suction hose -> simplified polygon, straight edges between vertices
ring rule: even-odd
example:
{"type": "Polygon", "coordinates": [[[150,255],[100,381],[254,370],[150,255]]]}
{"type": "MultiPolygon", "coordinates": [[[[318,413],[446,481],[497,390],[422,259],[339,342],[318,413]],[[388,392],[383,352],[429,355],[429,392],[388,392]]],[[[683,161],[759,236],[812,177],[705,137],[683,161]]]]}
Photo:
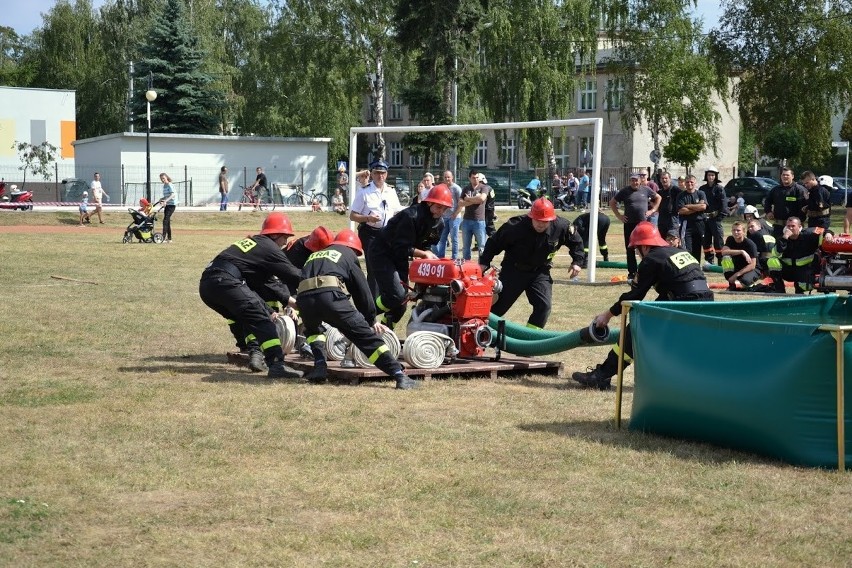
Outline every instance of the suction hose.
{"type": "MultiPolygon", "coordinates": [[[[623,269],[627,269],[627,262],[603,261],[596,261],[596,268],[608,268],[623,269]]],[[[723,273],[722,267],[717,265],[712,265],[708,267],[703,269],[706,272],[723,273]]]]}
{"type": "MultiPolygon", "coordinates": [[[[510,353],[523,356],[536,356],[553,354],[583,346],[615,344],[618,340],[620,330],[607,328],[595,328],[592,322],[588,327],[571,332],[561,332],[537,330],[506,321],[505,326],[506,334],[504,350],[510,353]]],[[[499,319],[492,314],[489,318],[489,324],[495,328],[499,319]]],[[[495,329],[491,347],[497,347],[497,334],[495,329]]]]}

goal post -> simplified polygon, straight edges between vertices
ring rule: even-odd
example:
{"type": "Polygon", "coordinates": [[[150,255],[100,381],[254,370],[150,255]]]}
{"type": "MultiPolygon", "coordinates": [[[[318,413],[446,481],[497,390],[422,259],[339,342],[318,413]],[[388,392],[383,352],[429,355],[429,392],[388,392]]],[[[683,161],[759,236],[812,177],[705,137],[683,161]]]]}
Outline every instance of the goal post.
{"type": "MultiPolygon", "coordinates": [[[[601,159],[603,118],[588,118],[584,119],[570,119],[516,122],[468,124],[367,127],[350,127],[349,180],[348,203],[350,210],[356,191],[356,182],[357,134],[395,133],[440,132],[508,130],[578,126],[593,126],[592,175],[591,206],[589,236],[588,281],[594,284],[596,275],[597,243],[597,226],[601,186],[601,159]]],[[[354,229],[354,222],[350,222],[350,226],[354,229]]]]}

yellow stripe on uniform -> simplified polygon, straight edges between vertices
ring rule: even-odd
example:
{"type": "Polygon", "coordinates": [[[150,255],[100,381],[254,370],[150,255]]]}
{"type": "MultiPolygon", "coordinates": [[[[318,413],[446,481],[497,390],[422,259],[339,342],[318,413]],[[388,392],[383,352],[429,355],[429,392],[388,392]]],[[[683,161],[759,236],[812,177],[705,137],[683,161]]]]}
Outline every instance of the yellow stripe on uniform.
{"type": "Polygon", "coordinates": [[[540,327],[535,325],[528,322],[526,324],[527,329],[528,328],[539,330],[544,329],[540,327]]]}
{"type": "Polygon", "coordinates": [[[320,341],[325,342],[326,340],[326,335],[322,334],[318,334],[316,335],[310,336],[306,338],[306,343],[309,344],[320,341]]]}
{"type": "Polygon", "coordinates": [[[256,340],[256,336],[254,334],[250,334],[245,337],[245,341],[248,342],[256,340]]]}
{"type": "MultiPolygon", "coordinates": [[[[630,356],[625,353],[624,356],[624,361],[628,363],[632,363],[633,359],[630,356]]],[[[615,354],[619,355],[620,350],[618,344],[615,344],[612,349],[615,354]]]]}
{"type": "Polygon", "coordinates": [[[376,298],[376,305],[381,311],[385,312],[389,311],[389,308],[385,307],[383,303],[382,302],[381,296],[380,296],[376,298]]]}
{"type": "Polygon", "coordinates": [[[275,338],[267,341],[262,344],[261,345],[261,349],[264,351],[272,347],[279,346],[281,346],[281,343],[280,338],[275,338]]]}
{"type": "Polygon", "coordinates": [[[388,345],[382,345],[374,351],[372,355],[369,357],[369,361],[375,365],[376,360],[381,356],[381,354],[389,351],[388,345]]]}
{"type": "Polygon", "coordinates": [[[235,323],[236,323],[236,321],[231,319],[226,319],[227,325],[231,325],[235,323]]]}

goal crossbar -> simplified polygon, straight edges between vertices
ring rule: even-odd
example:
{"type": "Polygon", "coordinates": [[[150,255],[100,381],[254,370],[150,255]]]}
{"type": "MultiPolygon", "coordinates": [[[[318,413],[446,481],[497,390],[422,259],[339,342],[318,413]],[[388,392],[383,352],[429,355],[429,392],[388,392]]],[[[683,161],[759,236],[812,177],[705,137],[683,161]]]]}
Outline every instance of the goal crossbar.
{"type": "MultiPolygon", "coordinates": [[[[350,127],[349,190],[348,194],[350,211],[356,190],[355,165],[357,161],[357,134],[388,133],[440,132],[476,131],[563,127],[568,126],[594,126],[592,158],[592,185],[590,198],[591,206],[589,236],[588,279],[590,283],[595,283],[597,250],[597,225],[599,208],[600,182],[603,118],[586,118],[584,119],[567,119],[534,121],[469,124],[399,126],[367,127],[350,127]]],[[[354,230],[354,222],[350,223],[354,230]]]]}

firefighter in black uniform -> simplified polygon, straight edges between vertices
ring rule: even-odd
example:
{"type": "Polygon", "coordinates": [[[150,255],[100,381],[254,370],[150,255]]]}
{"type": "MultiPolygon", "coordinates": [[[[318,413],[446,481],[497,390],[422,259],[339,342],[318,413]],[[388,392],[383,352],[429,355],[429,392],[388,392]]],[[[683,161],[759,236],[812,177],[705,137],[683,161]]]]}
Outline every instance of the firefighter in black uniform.
{"type": "MultiPolygon", "coordinates": [[[[585,257],[580,268],[586,268],[589,249],[590,216],[591,212],[587,212],[578,216],[572,223],[580,237],[583,243],[583,250],[585,257]]],[[[608,261],[608,246],[606,242],[606,238],[610,225],[610,218],[599,210],[597,220],[597,241],[600,252],[604,261],[608,261]]]]}
{"type": "MultiPolygon", "coordinates": [[[[290,242],[284,252],[293,265],[301,270],[304,266],[309,256],[314,252],[324,249],[332,243],[335,237],[332,231],[323,226],[319,226],[312,231],[309,235],[290,242]]],[[[293,288],[297,287],[301,279],[301,277],[293,288]]]]}
{"type": "MultiPolygon", "coordinates": [[[[634,286],[622,295],[609,309],[595,317],[594,324],[599,327],[605,327],[610,319],[621,314],[622,310],[621,302],[642,300],[653,286],[659,294],[658,301],[713,301],[713,292],[708,288],[706,280],[698,261],[687,251],[669,246],[661,237],[656,227],[649,222],[640,222],[630,235],[630,246],[635,246],[642,257],[634,286]]],[[[574,372],[571,378],[585,386],[607,391],[610,387],[611,379],[617,372],[618,358],[617,345],[610,352],[604,362],[588,372],[574,372]]],[[[629,324],[624,331],[625,365],[629,365],[633,356],[631,332],[629,324]]]]}
{"type": "Polygon", "coordinates": [[[553,204],[544,197],[533,202],[529,214],[509,218],[487,242],[478,262],[486,269],[498,253],[506,251],[501,265],[500,280],[502,288],[497,301],[492,305],[491,312],[498,316],[504,315],[524,291],[534,310],[528,319],[527,326],[533,328],[543,328],[546,324],[551,310],[552,284],[551,270],[553,258],[560,247],[568,246],[572,261],[569,278],[578,276],[585,258],[582,239],[574,227],[567,220],[556,215],[553,204]]]}
{"type": "Polygon", "coordinates": [[[723,255],[721,265],[723,269],[724,276],[728,282],[728,291],[736,291],[738,281],[743,289],[749,289],[758,284],[761,278],[760,272],[758,267],[759,255],[758,247],[754,241],[746,237],[747,230],[744,222],[737,221],[732,224],[731,236],[727,238],[722,250],[723,255]]]}
{"type": "Polygon", "coordinates": [[[830,225],[831,205],[831,195],[833,180],[832,176],[820,176],[818,180],[812,171],[806,171],[802,174],[801,181],[808,192],[806,210],[807,224],[807,228],[820,227],[824,229],[829,229],[830,225]]]}
{"type": "Polygon", "coordinates": [[[777,240],[782,233],[789,217],[801,217],[807,205],[807,190],[801,185],[794,182],[794,174],[792,169],[788,167],[782,167],[780,177],[781,183],[770,190],[763,203],[767,220],[772,222],[773,235],[777,240]]]}
{"type": "Polygon", "coordinates": [[[703,251],[706,265],[714,265],[714,256],[720,265],[723,257],[721,251],[724,241],[723,219],[730,213],[724,187],[719,180],[719,171],[714,167],[710,167],[705,172],[705,184],[700,187],[698,191],[703,191],[707,199],[705,230],[703,240],[703,251]]]}
{"type": "Polygon", "coordinates": [[[392,329],[404,314],[407,294],[405,284],[408,280],[409,259],[419,258],[436,259],[436,255],[430,251],[431,245],[437,243],[443,230],[442,217],[445,211],[453,206],[452,195],[448,187],[444,183],[433,187],[422,202],[407,207],[394,216],[372,241],[367,255],[368,272],[374,276],[379,294],[375,301],[385,324],[392,329]]]}
{"type": "Polygon", "coordinates": [[[274,313],[254,290],[263,286],[273,275],[286,282],[299,275],[299,271],[289,261],[281,249],[294,234],[290,220],[282,213],[271,213],[264,221],[260,234],[239,240],[223,251],[204,269],[199,286],[199,294],[205,304],[228,320],[232,320],[252,339],[258,343],[261,351],[250,354],[250,363],[255,367],[260,367],[260,352],[267,366],[269,378],[298,378],[303,374],[285,365],[281,342],[272,319],[274,313]]]}
{"type": "Polygon", "coordinates": [[[340,231],[334,241],[329,247],[310,255],[302,271],[303,279],[298,288],[297,305],[300,311],[315,364],[305,378],[314,383],[323,383],[327,377],[327,362],[325,356],[325,346],[326,338],[322,330],[322,322],[334,326],[368,357],[377,367],[396,380],[396,389],[413,389],[419,384],[405,375],[399,363],[379,336],[385,329],[381,324],[370,324],[376,319],[376,308],[365,276],[362,271],[357,257],[363,254],[359,237],[350,228],[340,231]]]}
{"type": "Polygon", "coordinates": [[[793,281],[796,295],[813,290],[817,260],[816,254],[823,240],[825,230],[819,227],[803,230],[801,220],[796,217],[789,217],[786,222],[781,237],[776,240],[776,252],[779,258],[781,267],[780,271],[770,272],[773,279],[773,292],[785,293],[784,280],[793,281]]]}

